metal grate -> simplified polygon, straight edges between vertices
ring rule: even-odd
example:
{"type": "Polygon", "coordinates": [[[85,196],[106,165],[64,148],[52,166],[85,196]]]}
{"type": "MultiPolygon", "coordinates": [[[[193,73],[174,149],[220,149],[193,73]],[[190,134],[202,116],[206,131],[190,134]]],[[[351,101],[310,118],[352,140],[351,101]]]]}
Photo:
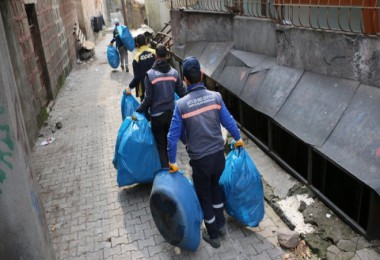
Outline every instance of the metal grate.
{"type": "Polygon", "coordinates": [[[249,16],[261,18],[268,18],[279,24],[304,28],[309,28],[321,30],[340,31],[358,34],[380,35],[380,0],[166,0],[167,7],[171,9],[180,9],[206,11],[231,13],[239,15],[249,16]]]}

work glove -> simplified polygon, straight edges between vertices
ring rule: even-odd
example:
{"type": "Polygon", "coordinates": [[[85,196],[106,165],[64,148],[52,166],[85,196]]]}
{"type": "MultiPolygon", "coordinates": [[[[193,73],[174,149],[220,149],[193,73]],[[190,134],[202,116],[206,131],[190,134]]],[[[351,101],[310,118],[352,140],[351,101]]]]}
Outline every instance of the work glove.
{"type": "Polygon", "coordinates": [[[169,163],[169,171],[170,173],[174,173],[179,171],[179,168],[176,163],[169,163]]]}
{"type": "Polygon", "coordinates": [[[136,112],[134,113],[133,114],[131,117],[133,121],[137,121],[137,117],[136,117],[135,113],[138,113],[136,112]]]}
{"type": "Polygon", "coordinates": [[[126,87],[125,92],[127,95],[131,95],[131,89],[128,85],[128,87],[126,87]]]}
{"type": "Polygon", "coordinates": [[[235,149],[239,147],[244,147],[244,143],[242,139],[240,138],[239,140],[234,143],[234,145],[235,149]]]}

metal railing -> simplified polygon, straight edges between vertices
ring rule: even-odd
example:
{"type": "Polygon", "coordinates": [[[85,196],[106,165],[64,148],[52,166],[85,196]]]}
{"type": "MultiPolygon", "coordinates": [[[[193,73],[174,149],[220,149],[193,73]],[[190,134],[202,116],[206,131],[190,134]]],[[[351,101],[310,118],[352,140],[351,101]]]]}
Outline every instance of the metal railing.
{"type": "Polygon", "coordinates": [[[380,0],[166,0],[167,7],[171,9],[180,9],[232,13],[238,15],[249,16],[261,18],[268,18],[279,24],[289,25],[297,27],[318,29],[321,30],[340,31],[358,34],[362,34],[379,35],[380,29],[380,0]]]}

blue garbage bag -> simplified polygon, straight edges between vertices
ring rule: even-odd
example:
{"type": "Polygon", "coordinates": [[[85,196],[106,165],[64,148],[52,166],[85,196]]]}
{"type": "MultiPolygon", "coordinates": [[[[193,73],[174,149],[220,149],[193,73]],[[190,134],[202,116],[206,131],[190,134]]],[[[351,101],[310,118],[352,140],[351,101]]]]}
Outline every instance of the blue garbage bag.
{"type": "Polygon", "coordinates": [[[117,164],[117,181],[119,186],[124,186],[139,183],[153,183],[154,175],[161,167],[158,152],[153,134],[152,135],[151,125],[143,115],[135,112],[132,117],[137,118],[131,122],[124,133],[118,149],[117,164]]]}
{"type": "Polygon", "coordinates": [[[160,233],[169,244],[190,251],[196,251],[200,244],[201,238],[200,230],[203,219],[203,213],[198,199],[191,181],[184,176],[181,172],[171,173],[166,169],[163,169],[156,174],[153,185],[150,197],[150,207],[153,219],[160,233]]]}
{"type": "Polygon", "coordinates": [[[135,111],[139,105],[139,103],[133,95],[129,94],[128,95],[124,89],[123,94],[121,100],[121,112],[123,121],[127,116],[132,116],[132,115],[135,111]]]}
{"type": "Polygon", "coordinates": [[[116,142],[115,147],[114,157],[112,162],[114,166],[115,169],[117,169],[117,166],[118,152],[121,141],[124,134],[127,129],[132,121],[132,120],[131,116],[129,116],[125,118],[119,129],[116,142]]]}
{"type": "Polygon", "coordinates": [[[127,27],[123,25],[118,25],[117,28],[118,34],[123,44],[128,50],[132,52],[134,50],[135,46],[135,41],[128,28],[129,27],[127,27]]]}
{"type": "Polygon", "coordinates": [[[108,62],[111,67],[115,69],[119,66],[120,61],[119,54],[117,50],[114,46],[108,46],[107,49],[107,56],[108,62]]]}
{"type": "Polygon", "coordinates": [[[248,226],[253,227],[257,227],[264,216],[264,198],[263,187],[261,177],[253,161],[243,147],[231,150],[226,159],[226,165],[219,182],[225,196],[225,207],[228,214],[248,226]]]}

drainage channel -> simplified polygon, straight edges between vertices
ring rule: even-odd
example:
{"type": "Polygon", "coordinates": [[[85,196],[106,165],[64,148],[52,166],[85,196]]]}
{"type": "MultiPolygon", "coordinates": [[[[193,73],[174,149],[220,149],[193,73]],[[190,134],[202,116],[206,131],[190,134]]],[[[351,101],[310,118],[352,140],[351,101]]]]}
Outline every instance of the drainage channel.
{"type": "Polygon", "coordinates": [[[220,92],[227,107],[238,123],[241,130],[265,152],[288,172],[300,181],[305,184],[330,208],[353,228],[368,239],[379,239],[380,233],[380,198],[373,190],[335,163],[311,146],[303,142],[285,129],[271,118],[251,107],[234,94],[208,77],[205,81],[208,88],[220,92]]]}

